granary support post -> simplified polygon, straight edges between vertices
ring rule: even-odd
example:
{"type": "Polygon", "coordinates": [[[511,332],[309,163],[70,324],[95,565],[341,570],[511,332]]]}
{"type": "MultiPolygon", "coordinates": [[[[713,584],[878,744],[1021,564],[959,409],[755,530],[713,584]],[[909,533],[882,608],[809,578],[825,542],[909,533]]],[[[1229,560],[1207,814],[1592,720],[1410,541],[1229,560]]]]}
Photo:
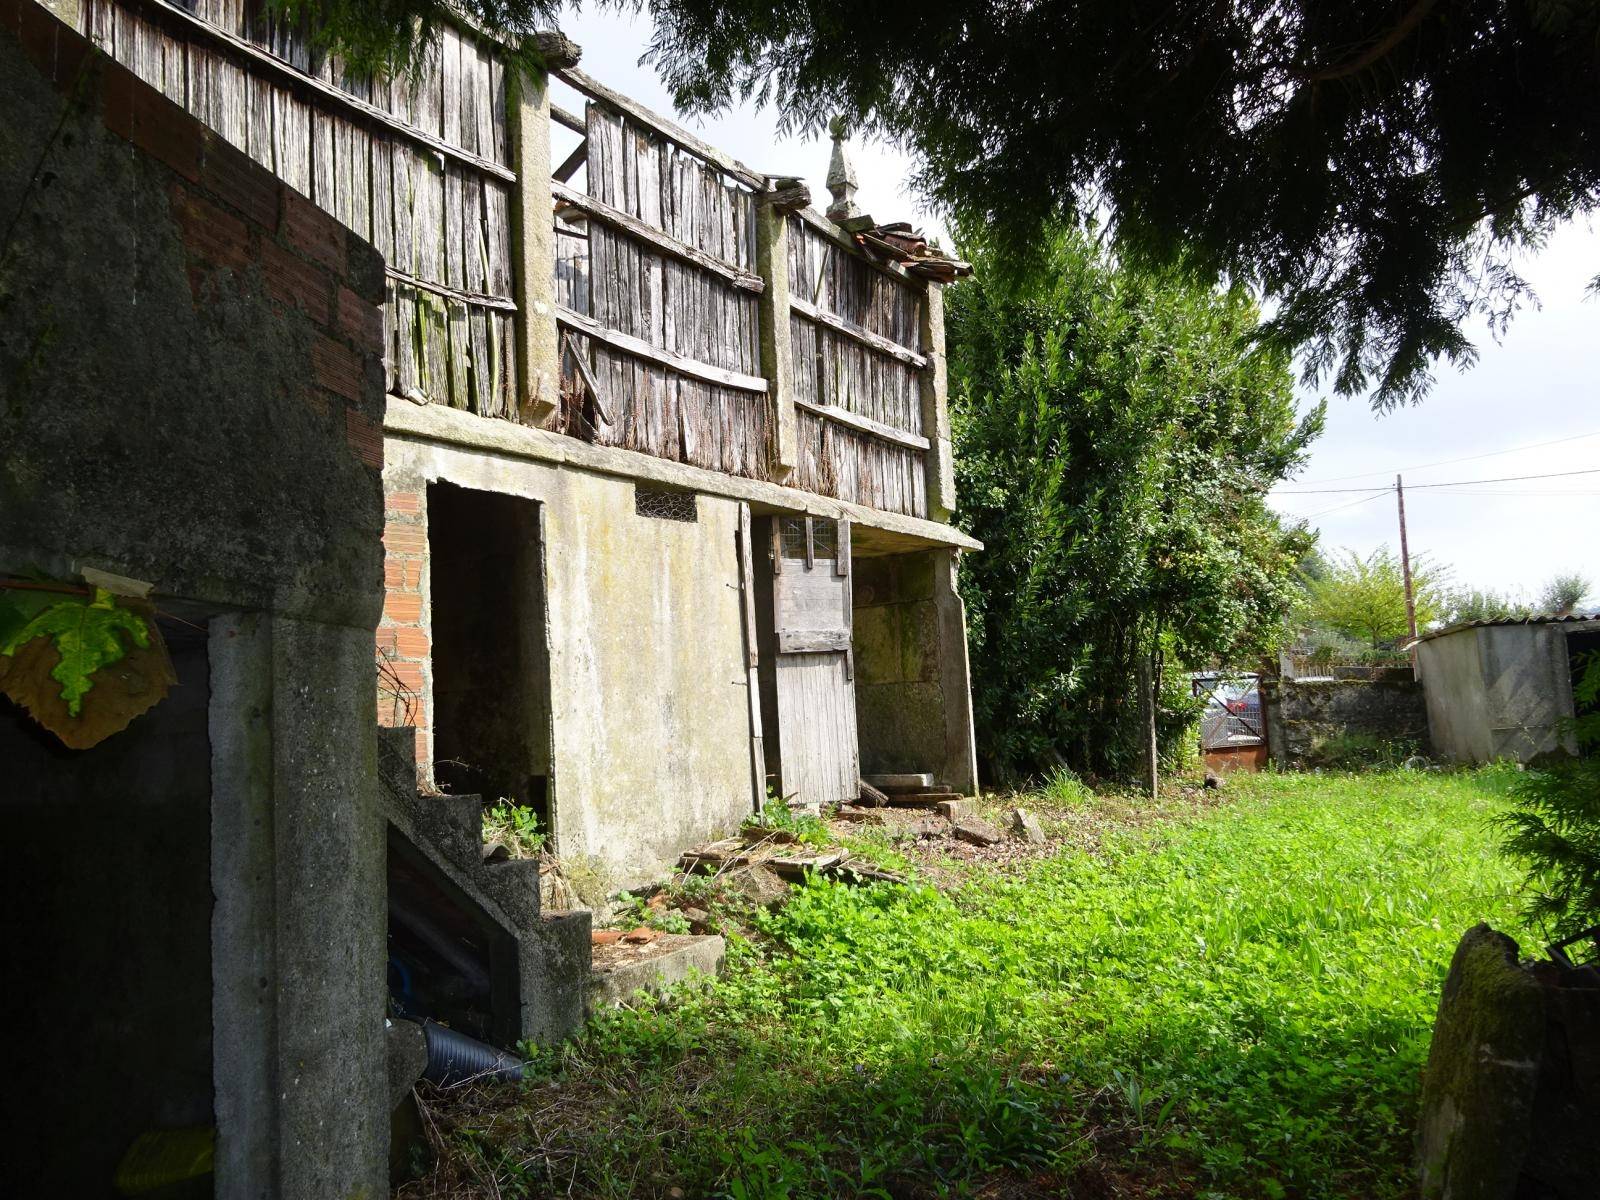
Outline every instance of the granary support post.
{"type": "Polygon", "coordinates": [[[756,207],[757,269],[766,284],[759,301],[762,372],[768,382],[773,408],[772,466],[775,482],[787,482],[797,464],[797,437],[793,382],[792,348],[789,329],[790,307],[787,243],[787,213],[759,196],[756,207]]]}
{"type": "Polygon", "coordinates": [[[930,443],[925,459],[928,520],[946,522],[957,507],[947,397],[947,375],[943,291],[939,285],[928,283],[920,312],[922,350],[928,361],[920,380],[923,433],[930,443]]]}
{"type": "Polygon", "coordinates": [[[540,424],[556,410],[559,400],[559,343],[555,312],[555,254],[551,188],[550,107],[547,73],[512,68],[507,73],[507,109],[513,169],[517,176],[511,207],[513,296],[517,309],[515,325],[521,378],[517,381],[517,417],[523,424],[540,424]]]}

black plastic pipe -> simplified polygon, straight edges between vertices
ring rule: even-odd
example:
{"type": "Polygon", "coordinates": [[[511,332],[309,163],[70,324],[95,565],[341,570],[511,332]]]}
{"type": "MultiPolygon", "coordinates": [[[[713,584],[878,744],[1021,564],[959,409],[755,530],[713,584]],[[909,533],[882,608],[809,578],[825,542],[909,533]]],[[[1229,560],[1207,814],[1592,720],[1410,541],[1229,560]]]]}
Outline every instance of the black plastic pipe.
{"type": "Polygon", "coordinates": [[[517,1057],[476,1039],[431,1021],[422,1021],[427,1051],[427,1064],[422,1076],[435,1084],[451,1084],[480,1079],[520,1081],[524,1074],[524,1062],[517,1057]]]}

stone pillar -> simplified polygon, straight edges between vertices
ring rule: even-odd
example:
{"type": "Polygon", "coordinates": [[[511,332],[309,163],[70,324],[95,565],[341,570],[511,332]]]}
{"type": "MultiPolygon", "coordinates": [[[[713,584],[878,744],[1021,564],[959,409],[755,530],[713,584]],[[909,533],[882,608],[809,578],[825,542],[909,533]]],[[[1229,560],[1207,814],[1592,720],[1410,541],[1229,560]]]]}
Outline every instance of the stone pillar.
{"type": "Polygon", "coordinates": [[[944,713],[946,757],[941,778],[961,794],[976,794],[978,785],[965,606],[957,588],[959,550],[934,550],[933,597],[937,618],[939,671],[944,713]]]}
{"type": "Polygon", "coordinates": [[[946,349],[942,287],[931,282],[926,285],[924,302],[921,306],[921,344],[929,363],[922,373],[920,382],[923,434],[930,443],[925,459],[928,518],[937,521],[947,521],[957,506],[948,410],[946,349]]]}
{"type": "Polygon", "coordinates": [[[213,1072],[217,1129],[215,1194],[219,1197],[285,1198],[387,1195],[388,1120],[385,1045],[385,835],[377,794],[371,632],[258,614],[215,618],[210,627],[212,778],[212,874],[213,1072]]]}
{"type": "Polygon", "coordinates": [[[766,284],[758,303],[760,326],[762,372],[768,382],[774,414],[772,456],[773,479],[778,483],[788,482],[797,463],[797,432],[794,400],[787,245],[787,213],[757,199],[757,270],[766,284]]]}
{"type": "Polygon", "coordinates": [[[555,254],[551,182],[550,111],[547,75],[511,70],[507,82],[507,109],[513,169],[518,177],[513,189],[511,212],[513,298],[518,308],[515,323],[519,368],[518,419],[525,424],[541,424],[555,412],[559,401],[560,347],[555,312],[555,254]]]}

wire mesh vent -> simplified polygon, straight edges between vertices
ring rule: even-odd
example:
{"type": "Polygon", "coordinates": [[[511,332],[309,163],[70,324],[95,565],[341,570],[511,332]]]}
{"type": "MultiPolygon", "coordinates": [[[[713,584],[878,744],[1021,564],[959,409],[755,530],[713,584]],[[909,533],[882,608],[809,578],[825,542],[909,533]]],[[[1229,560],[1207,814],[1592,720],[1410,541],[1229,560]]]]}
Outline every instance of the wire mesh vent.
{"type": "Polygon", "coordinates": [[[692,522],[697,522],[696,493],[661,489],[652,489],[636,486],[635,493],[637,515],[659,519],[692,522]]]}

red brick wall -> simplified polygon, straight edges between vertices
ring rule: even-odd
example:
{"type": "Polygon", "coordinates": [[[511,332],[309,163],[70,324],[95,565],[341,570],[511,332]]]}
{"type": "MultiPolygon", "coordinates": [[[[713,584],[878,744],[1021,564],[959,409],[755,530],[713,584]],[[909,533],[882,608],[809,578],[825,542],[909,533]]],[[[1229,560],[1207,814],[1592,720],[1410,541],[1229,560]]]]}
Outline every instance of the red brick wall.
{"type": "Polygon", "coordinates": [[[379,722],[384,725],[415,725],[417,761],[425,779],[431,773],[432,739],[426,676],[432,644],[425,619],[424,586],[427,568],[427,540],[425,492],[395,489],[386,493],[385,556],[385,603],[377,638],[382,665],[379,693],[379,722]]]}
{"type": "Polygon", "coordinates": [[[302,397],[317,412],[338,421],[350,453],[373,472],[382,472],[382,418],[374,418],[373,380],[382,380],[384,275],[381,256],[363,240],[31,0],[0,0],[0,25],[16,33],[25,53],[60,93],[99,104],[104,127],[168,169],[169,210],[187,251],[189,284],[197,307],[217,288],[264,289],[279,308],[297,312],[311,328],[302,397]]]}

